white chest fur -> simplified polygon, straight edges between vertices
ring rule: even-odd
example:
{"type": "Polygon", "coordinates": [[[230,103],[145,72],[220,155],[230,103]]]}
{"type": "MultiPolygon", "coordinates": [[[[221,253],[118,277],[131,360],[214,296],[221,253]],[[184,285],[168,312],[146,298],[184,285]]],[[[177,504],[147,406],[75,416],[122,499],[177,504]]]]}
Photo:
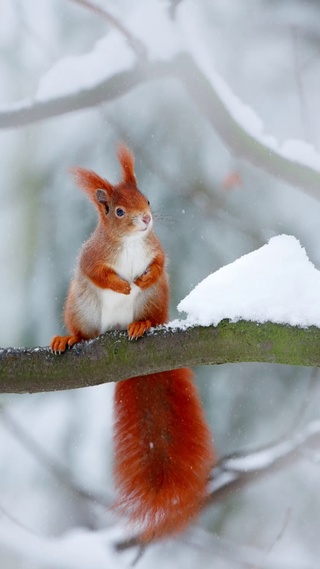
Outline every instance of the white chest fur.
{"type": "Polygon", "coordinates": [[[112,267],[120,277],[130,283],[131,287],[131,291],[129,295],[120,294],[109,289],[100,289],[102,307],[101,314],[101,333],[111,329],[126,329],[129,324],[134,320],[134,312],[138,297],[141,293],[141,289],[132,282],[145,271],[153,258],[148,251],[143,237],[137,236],[128,238],[116,262],[112,267]]]}
{"type": "Polygon", "coordinates": [[[146,270],[152,259],[152,257],[146,246],[145,239],[138,234],[137,236],[132,236],[125,241],[122,251],[120,253],[116,263],[113,267],[119,276],[131,283],[146,270]]]}

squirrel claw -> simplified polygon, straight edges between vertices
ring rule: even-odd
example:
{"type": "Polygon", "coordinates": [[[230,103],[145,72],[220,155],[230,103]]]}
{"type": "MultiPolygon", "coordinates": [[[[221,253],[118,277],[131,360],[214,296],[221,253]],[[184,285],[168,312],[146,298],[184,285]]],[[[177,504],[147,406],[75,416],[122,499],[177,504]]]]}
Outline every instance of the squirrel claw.
{"type": "Polygon", "coordinates": [[[68,349],[74,344],[78,342],[79,342],[80,338],[77,336],[73,335],[71,336],[56,336],[51,340],[50,347],[52,352],[56,355],[60,355],[68,349]]]}
{"type": "Polygon", "coordinates": [[[138,339],[140,337],[149,329],[151,328],[151,322],[150,320],[147,320],[143,321],[136,321],[132,323],[128,326],[128,335],[130,340],[138,339]]]}

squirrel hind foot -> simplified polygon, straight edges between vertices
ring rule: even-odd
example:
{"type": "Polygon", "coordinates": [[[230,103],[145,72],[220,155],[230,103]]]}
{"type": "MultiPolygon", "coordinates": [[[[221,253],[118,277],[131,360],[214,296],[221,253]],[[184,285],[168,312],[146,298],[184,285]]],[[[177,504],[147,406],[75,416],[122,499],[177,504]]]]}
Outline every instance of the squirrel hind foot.
{"type": "Polygon", "coordinates": [[[67,348],[69,348],[76,343],[80,341],[80,340],[79,336],[73,335],[69,335],[67,336],[56,336],[52,338],[50,345],[51,351],[56,354],[60,354],[66,351],[67,348]]]}
{"type": "Polygon", "coordinates": [[[152,324],[150,320],[145,320],[141,321],[136,321],[131,323],[128,327],[128,335],[130,340],[139,338],[140,337],[148,330],[151,328],[152,324]]]}

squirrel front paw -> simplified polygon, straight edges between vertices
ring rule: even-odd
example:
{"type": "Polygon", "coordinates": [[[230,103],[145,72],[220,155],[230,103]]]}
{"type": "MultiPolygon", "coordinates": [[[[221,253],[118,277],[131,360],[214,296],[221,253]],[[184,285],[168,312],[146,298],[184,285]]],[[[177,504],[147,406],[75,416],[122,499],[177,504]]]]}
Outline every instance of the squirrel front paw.
{"type": "Polygon", "coordinates": [[[142,336],[147,330],[151,328],[152,325],[150,320],[146,320],[142,321],[136,321],[132,323],[128,326],[128,333],[129,339],[136,339],[142,336]]]}
{"type": "Polygon", "coordinates": [[[131,291],[131,285],[126,281],[122,279],[118,279],[117,283],[116,284],[113,288],[114,291],[122,294],[129,295],[131,291]]]}
{"type": "Polygon", "coordinates": [[[76,343],[80,341],[79,337],[75,335],[71,335],[67,336],[56,336],[52,338],[50,345],[51,351],[55,354],[60,354],[64,352],[67,348],[69,348],[76,343]]]}
{"type": "Polygon", "coordinates": [[[143,290],[149,287],[153,284],[154,280],[154,278],[151,272],[151,271],[148,270],[144,273],[134,281],[135,286],[136,285],[143,290]]]}

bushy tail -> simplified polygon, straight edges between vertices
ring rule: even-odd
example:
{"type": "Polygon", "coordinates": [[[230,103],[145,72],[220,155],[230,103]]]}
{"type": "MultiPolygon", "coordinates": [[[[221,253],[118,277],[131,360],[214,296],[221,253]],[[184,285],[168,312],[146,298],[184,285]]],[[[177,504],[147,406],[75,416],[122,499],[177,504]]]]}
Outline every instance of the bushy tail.
{"type": "Polygon", "coordinates": [[[114,474],[118,498],[115,506],[120,513],[124,514],[140,535],[143,542],[181,532],[198,514],[205,498],[209,473],[214,463],[214,454],[211,435],[206,423],[196,388],[193,383],[191,370],[185,368],[129,379],[116,384],[114,412],[115,416],[114,439],[115,453],[114,474]]]}

